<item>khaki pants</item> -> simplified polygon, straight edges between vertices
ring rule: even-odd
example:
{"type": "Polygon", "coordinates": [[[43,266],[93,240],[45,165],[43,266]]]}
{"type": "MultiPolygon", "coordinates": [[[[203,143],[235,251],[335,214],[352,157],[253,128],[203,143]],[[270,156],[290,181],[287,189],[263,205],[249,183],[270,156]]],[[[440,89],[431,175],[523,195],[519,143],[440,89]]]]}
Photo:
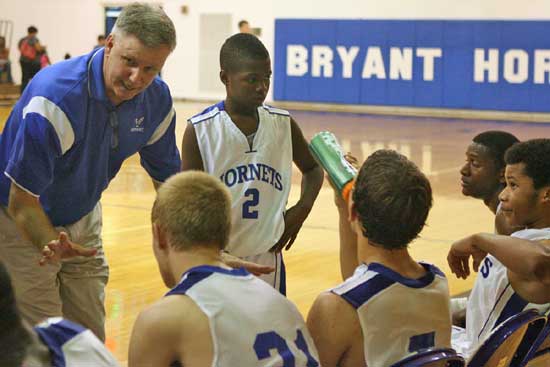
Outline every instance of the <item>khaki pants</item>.
{"type": "Polygon", "coordinates": [[[97,255],[89,258],[79,257],[63,261],[59,264],[39,266],[40,250],[28,240],[24,239],[7,213],[6,208],[0,206],[0,259],[6,267],[11,277],[19,309],[23,317],[33,325],[48,317],[62,316],[92,330],[100,340],[105,341],[105,314],[104,301],[109,272],[102,247],[101,235],[102,221],[101,206],[99,202],[92,211],[76,223],[55,229],[66,232],[72,241],[86,247],[98,249],[97,255]]]}

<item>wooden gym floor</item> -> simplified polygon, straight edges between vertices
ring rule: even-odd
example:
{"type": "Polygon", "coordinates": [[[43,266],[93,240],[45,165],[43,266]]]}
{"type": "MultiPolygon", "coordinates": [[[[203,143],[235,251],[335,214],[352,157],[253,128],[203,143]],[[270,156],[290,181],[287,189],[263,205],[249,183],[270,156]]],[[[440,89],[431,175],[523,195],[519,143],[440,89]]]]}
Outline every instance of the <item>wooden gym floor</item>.
{"type": "MultiPolygon", "coordinates": [[[[294,112],[294,116],[309,140],[317,131],[328,130],[336,134],[345,149],[351,151],[362,161],[374,150],[382,148],[396,149],[410,158],[428,175],[434,189],[434,206],[420,238],[411,244],[410,251],[416,259],[434,263],[447,273],[452,296],[471,289],[474,278],[459,281],[449,273],[446,258],[448,247],[453,241],[475,232],[491,232],[493,228],[491,212],[480,201],[463,197],[460,192],[459,169],[464,161],[464,152],[474,135],[485,130],[497,129],[511,132],[521,140],[550,136],[550,124],[546,124],[384,116],[314,112],[294,112]]],[[[126,162],[102,198],[104,218],[103,239],[111,271],[106,297],[107,315],[107,344],[121,362],[126,362],[128,341],[134,320],[141,309],[163,296],[166,290],[159,275],[151,247],[150,210],[154,197],[154,191],[149,178],[139,164],[139,160],[135,155],[126,162]]],[[[298,307],[305,317],[316,295],[341,281],[338,262],[338,239],[337,214],[333,204],[332,192],[326,182],[312,211],[292,249],[285,253],[288,296],[298,307]]],[[[186,119],[205,108],[206,104],[176,103],[178,117],[177,138],[180,145],[186,119]]],[[[298,199],[300,178],[299,172],[295,170],[289,206],[298,199]]],[[[9,108],[0,107],[0,130],[9,113],[9,108]]]]}

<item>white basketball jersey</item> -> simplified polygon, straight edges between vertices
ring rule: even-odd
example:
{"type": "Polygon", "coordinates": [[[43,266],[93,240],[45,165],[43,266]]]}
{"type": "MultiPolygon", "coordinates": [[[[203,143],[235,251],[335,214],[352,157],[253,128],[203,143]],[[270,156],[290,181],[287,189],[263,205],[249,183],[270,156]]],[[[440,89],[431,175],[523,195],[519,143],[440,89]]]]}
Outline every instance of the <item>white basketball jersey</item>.
{"type": "Polygon", "coordinates": [[[255,277],[242,268],[230,270],[212,266],[200,266],[191,269],[184,274],[179,284],[166,294],[168,295],[186,295],[194,301],[209,319],[214,351],[212,366],[245,366],[249,367],[270,366],[280,366],[313,367],[318,366],[318,355],[302,316],[291,302],[263,281],[255,277]]]}
{"type": "Polygon", "coordinates": [[[42,342],[50,349],[51,365],[57,367],[115,367],[119,365],[113,356],[104,345],[90,330],[86,329],[81,326],[61,318],[49,318],[34,328],[42,342]]]}
{"type": "Polygon", "coordinates": [[[420,263],[427,271],[426,275],[418,279],[409,279],[378,263],[360,264],[352,276],[339,286],[330,291],[340,296],[356,309],[363,333],[365,361],[369,367],[386,367],[422,349],[434,347],[450,347],[451,323],[449,290],[447,280],[442,272],[433,265],[420,263]]]}
{"type": "MultiPolygon", "coordinates": [[[[494,328],[510,317],[524,310],[533,308],[544,312],[550,308],[550,304],[532,304],[521,298],[512,287],[509,280],[506,267],[491,255],[487,255],[481,265],[472,291],[468,300],[466,323],[466,334],[467,342],[470,343],[469,353],[476,349],[489,335],[494,328]]],[[[537,240],[550,239],[550,228],[543,229],[527,229],[515,232],[510,236],[519,238],[537,241],[537,240]]]]}
{"type": "Polygon", "coordinates": [[[220,178],[230,190],[232,198],[232,225],[230,241],[226,250],[237,256],[251,256],[267,252],[280,238],[284,230],[284,213],[290,189],[292,166],[292,145],[290,117],[287,111],[265,106],[258,107],[259,124],[251,147],[247,138],[234,123],[224,108],[224,102],[219,102],[188,121],[193,124],[202,159],[204,170],[208,173],[220,178]]]}

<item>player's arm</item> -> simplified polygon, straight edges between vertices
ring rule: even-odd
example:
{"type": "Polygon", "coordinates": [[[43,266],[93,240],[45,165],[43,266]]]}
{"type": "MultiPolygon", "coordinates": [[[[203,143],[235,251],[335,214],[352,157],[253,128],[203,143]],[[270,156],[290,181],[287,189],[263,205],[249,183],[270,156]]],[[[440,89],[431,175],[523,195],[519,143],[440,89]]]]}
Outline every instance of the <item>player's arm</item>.
{"type": "Polygon", "coordinates": [[[136,321],[133,328],[129,344],[128,367],[148,367],[152,366],[167,367],[179,358],[177,350],[180,340],[180,336],[177,327],[178,323],[170,317],[171,313],[170,311],[158,306],[159,302],[141,312],[136,321]]]}
{"type": "Polygon", "coordinates": [[[189,122],[186,127],[183,137],[182,142],[182,154],[181,158],[182,166],[182,171],[193,170],[197,170],[204,171],[202,159],[200,152],[196,135],[192,123],[189,122]]]}
{"type": "Polygon", "coordinates": [[[355,311],[349,304],[336,295],[326,292],[318,296],[309,312],[307,320],[307,326],[313,339],[319,354],[320,361],[320,365],[324,367],[341,367],[365,365],[364,360],[360,361],[355,360],[358,354],[362,356],[362,353],[354,353],[353,348],[353,341],[363,337],[361,333],[360,324],[355,311]]]}
{"type": "Polygon", "coordinates": [[[302,173],[301,192],[300,199],[297,204],[306,209],[309,214],[317,197],[323,182],[323,171],[311,154],[308,148],[308,145],[301,130],[295,120],[291,117],[290,117],[292,141],[293,157],[293,161],[302,173]]]}
{"type": "Polygon", "coordinates": [[[271,250],[277,252],[285,248],[287,250],[291,247],[299,232],[303,223],[309,214],[317,197],[323,182],[323,172],[321,168],[314,159],[309,151],[307,143],[296,121],[292,117],[290,118],[292,141],[293,161],[302,173],[301,192],[299,201],[292,207],[287,210],[285,214],[285,230],[278,243],[271,250]]]}
{"type": "Polygon", "coordinates": [[[509,277],[515,291],[528,301],[536,303],[545,303],[550,302],[550,240],[536,241],[526,240],[508,236],[479,233],[465,238],[453,244],[448,256],[448,260],[452,271],[460,277],[465,277],[469,275],[468,259],[472,255],[474,271],[478,269],[480,263],[488,252],[496,258],[507,268],[509,277]]]}
{"type": "Polygon", "coordinates": [[[357,253],[357,233],[353,230],[349,215],[349,210],[347,205],[337,192],[335,192],[335,196],[337,195],[341,202],[341,204],[337,204],[339,219],[340,258],[340,264],[342,279],[344,280],[348,278],[352,275],[359,264],[357,253]]]}

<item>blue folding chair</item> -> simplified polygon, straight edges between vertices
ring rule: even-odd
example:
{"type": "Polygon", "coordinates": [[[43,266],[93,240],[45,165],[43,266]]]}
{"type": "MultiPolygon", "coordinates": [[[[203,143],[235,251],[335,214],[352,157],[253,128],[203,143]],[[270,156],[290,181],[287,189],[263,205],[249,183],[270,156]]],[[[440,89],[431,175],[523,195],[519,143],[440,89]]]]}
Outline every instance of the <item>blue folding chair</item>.
{"type": "Polygon", "coordinates": [[[540,314],[535,310],[527,310],[509,318],[496,328],[492,332],[489,336],[479,347],[467,362],[467,367],[518,367],[518,363],[512,361],[522,361],[527,353],[529,348],[521,348],[522,343],[532,344],[543,328],[546,322],[546,317],[540,314]]]}
{"type": "Polygon", "coordinates": [[[465,364],[464,358],[460,356],[452,349],[440,348],[442,349],[426,349],[408,357],[392,365],[391,367],[463,367],[465,364]]]}
{"type": "Polygon", "coordinates": [[[529,349],[519,367],[530,366],[532,367],[540,365],[543,366],[550,366],[550,321],[547,316],[546,324],[533,343],[529,347],[529,349]]]}

